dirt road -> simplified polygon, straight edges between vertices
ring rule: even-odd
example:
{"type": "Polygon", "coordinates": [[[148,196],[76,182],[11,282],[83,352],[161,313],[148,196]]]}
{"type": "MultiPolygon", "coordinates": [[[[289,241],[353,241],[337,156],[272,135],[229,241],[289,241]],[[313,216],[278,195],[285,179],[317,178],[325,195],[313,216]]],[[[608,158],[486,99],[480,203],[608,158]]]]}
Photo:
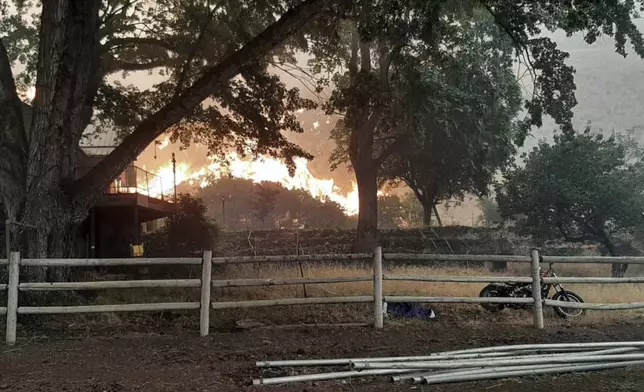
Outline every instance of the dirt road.
{"type": "MultiPolygon", "coordinates": [[[[385,379],[334,381],[258,388],[249,385],[251,379],[262,374],[253,366],[256,360],[278,359],[405,355],[418,355],[433,351],[494,345],[528,343],[625,340],[644,340],[644,329],[639,326],[608,327],[604,329],[584,328],[559,328],[540,331],[527,327],[484,326],[467,329],[451,325],[433,323],[390,326],[382,331],[359,327],[326,329],[266,329],[238,332],[216,332],[208,338],[197,338],[194,333],[179,335],[129,335],[112,338],[44,339],[29,342],[23,341],[14,348],[0,347],[0,391],[25,392],[47,392],[212,391],[375,391],[481,391],[492,392],[561,390],[566,391],[644,391],[644,368],[596,373],[548,377],[542,377],[426,387],[392,383],[385,379]]],[[[280,375],[278,371],[273,371],[272,376],[280,375]]]]}

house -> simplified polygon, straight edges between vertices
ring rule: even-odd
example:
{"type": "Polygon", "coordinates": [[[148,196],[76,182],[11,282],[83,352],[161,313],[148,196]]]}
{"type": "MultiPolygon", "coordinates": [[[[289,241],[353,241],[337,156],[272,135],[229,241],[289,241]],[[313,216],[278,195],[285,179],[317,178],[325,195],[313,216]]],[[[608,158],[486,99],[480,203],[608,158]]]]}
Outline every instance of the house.
{"type": "MultiPolygon", "coordinates": [[[[103,194],[91,210],[88,217],[79,230],[76,253],[76,257],[127,257],[132,255],[132,245],[141,244],[142,224],[167,217],[173,214],[175,210],[174,199],[174,184],[163,184],[161,178],[131,163],[105,190],[103,194]]],[[[90,147],[81,147],[79,152],[78,165],[78,177],[82,176],[106,156],[105,152],[96,154],[91,152],[106,147],[90,147]]]]}
{"type": "MultiPolygon", "coordinates": [[[[90,211],[87,218],[80,227],[77,236],[74,257],[106,258],[115,257],[132,257],[132,246],[140,243],[143,224],[173,215],[175,209],[174,200],[175,188],[173,183],[163,183],[161,178],[137,166],[132,162],[104,191],[100,198],[90,211]]],[[[112,150],[114,146],[79,146],[77,153],[77,177],[84,175],[112,150]]],[[[23,109],[23,116],[26,129],[30,128],[31,106],[24,104],[23,109]]]]}

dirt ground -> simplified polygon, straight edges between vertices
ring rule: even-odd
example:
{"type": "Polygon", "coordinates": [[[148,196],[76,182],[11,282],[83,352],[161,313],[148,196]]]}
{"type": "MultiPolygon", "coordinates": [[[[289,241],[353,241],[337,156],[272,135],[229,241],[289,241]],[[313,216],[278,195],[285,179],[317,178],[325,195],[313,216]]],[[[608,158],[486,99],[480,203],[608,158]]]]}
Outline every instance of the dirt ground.
{"type": "MultiPolygon", "coordinates": [[[[549,376],[436,386],[415,386],[408,384],[394,384],[383,378],[293,384],[278,386],[254,387],[250,385],[252,379],[263,374],[253,366],[256,360],[277,359],[418,355],[434,351],[495,345],[527,343],[644,340],[644,328],[638,325],[597,328],[559,327],[538,331],[528,327],[483,325],[470,329],[436,322],[427,324],[393,324],[379,332],[367,327],[266,329],[232,332],[215,332],[208,338],[197,338],[196,332],[164,335],[133,334],[114,337],[56,338],[42,338],[29,341],[23,340],[14,348],[0,347],[0,391],[24,392],[51,391],[82,392],[171,391],[284,391],[288,392],[341,391],[490,391],[494,392],[559,390],[572,391],[644,391],[644,368],[560,376],[549,376]]],[[[273,370],[271,376],[286,375],[273,370]]]]}

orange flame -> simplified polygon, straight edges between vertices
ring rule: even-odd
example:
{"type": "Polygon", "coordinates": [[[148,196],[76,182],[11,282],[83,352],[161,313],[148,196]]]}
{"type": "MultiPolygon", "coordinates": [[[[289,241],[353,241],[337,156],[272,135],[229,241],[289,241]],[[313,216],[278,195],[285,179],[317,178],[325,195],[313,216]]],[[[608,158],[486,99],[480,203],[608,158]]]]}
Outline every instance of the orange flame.
{"type": "Polygon", "coordinates": [[[170,141],[168,137],[164,137],[166,138],[162,141],[160,141],[158,146],[159,150],[163,150],[164,149],[169,145],[170,141]]]}
{"type": "MultiPolygon", "coordinates": [[[[296,166],[294,176],[289,175],[287,166],[282,162],[276,159],[268,157],[261,157],[255,160],[248,160],[242,159],[235,153],[229,153],[226,158],[227,165],[214,161],[208,165],[193,171],[189,164],[181,163],[177,164],[176,171],[176,181],[177,185],[187,181],[191,184],[198,182],[202,188],[209,185],[208,178],[213,177],[217,179],[226,174],[230,174],[234,178],[247,179],[259,184],[265,181],[278,183],[290,190],[295,189],[307,191],[310,195],[323,202],[332,201],[340,205],[347,215],[356,215],[358,211],[358,190],[354,182],[352,192],[343,194],[335,184],[333,179],[318,179],[311,174],[308,168],[308,162],[302,158],[295,158],[296,166]]],[[[160,168],[156,174],[159,178],[160,183],[153,186],[162,188],[162,193],[167,193],[172,190],[173,174],[171,165],[167,165],[160,168]]]]}

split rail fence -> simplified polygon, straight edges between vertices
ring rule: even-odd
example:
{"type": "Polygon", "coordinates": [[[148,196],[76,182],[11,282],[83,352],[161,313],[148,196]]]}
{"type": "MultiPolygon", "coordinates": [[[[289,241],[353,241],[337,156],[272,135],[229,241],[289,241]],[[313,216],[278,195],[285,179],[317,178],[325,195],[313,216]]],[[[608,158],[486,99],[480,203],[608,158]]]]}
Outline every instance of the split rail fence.
{"type": "MultiPolygon", "coordinates": [[[[537,250],[533,250],[529,256],[515,255],[493,255],[383,254],[379,246],[373,253],[230,257],[212,257],[212,251],[204,251],[202,258],[138,258],[116,259],[22,259],[17,252],[11,253],[10,259],[0,259],[0,268],[8,267],[8,283],[0,283],[0,293],[7,292],[6,306],[0,307],[0,316],[6,316],[6,341],[9,346],[16,343],[17,318],[21,315],[161,311],[192,310],[200,312],[200,336],[208,336],[211,310],[238,308],[322,304],[373,303],[373,324],[375,328],[383,328],[384,318],[383,303],[409,302],[422,303],[522,304],[532,305],[535,328],[544,328],[543,306],[600,310],[618,310],[644,308],[644,302],[612,304],[565,302],[541,298],[541,284],[568,283],[599,284],[644,283],[644,277],[611,278],[605,277],[540,277],[540,256],[537,250]],[[200,288],[200,301],[101,305],[63,306],[19,306],[19,292],[121,289],[131,288],[200,288]],[[182,279],[20,283],[20,267],[44,267],[48,268],[126,266],[173,265],[201,265],[202,279],[182,279]],[[372,262],[372,274],[363,276],[289,278],[237,279],[212,280],[212,266],[258,263],[332,262],[353,261],[372,262]],[[372,282],[372,295],[233,301],[219,301],[211,296],[211,288],[320,284],[321,283],[372,282]],[[529,283],[532,287],[532,298],[476,297],[430,297],[397,295],[383,292],[383,281],[447,282],[470,283],[529,283]],[[494,262],[525,263],[531,265],[531,276],[432,276],[383,274],[383,259],[387,261],[406,262],[494,262]]],[[[551,263],[644,264],[644,257],[574,257],[542,256],[541,263],[551,263]]]]}

